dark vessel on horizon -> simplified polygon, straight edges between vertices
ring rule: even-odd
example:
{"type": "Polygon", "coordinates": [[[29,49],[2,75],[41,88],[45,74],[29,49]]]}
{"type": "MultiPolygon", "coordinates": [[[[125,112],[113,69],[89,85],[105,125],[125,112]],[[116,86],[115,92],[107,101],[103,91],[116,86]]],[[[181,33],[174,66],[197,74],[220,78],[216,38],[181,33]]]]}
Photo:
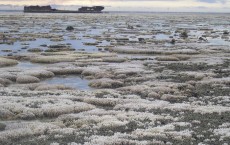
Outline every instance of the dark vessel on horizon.
{"type": "Polygon", "coordinates": [[[82,7],[78,9],[78,11],[65,10],[61,10],[53,9],[52,8],[49,4],[48,6],[24,6],[24,13],[102,13],[102,11],[104,8],[103,6],[99,6],[87,7],[82,7]]]}

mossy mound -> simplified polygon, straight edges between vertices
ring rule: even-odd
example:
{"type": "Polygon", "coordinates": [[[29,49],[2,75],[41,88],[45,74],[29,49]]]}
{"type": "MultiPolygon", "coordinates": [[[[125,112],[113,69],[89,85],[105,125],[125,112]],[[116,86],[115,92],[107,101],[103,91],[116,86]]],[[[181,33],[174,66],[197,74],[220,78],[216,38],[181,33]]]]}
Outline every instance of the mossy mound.
{"type": "Polygon", "coordinates": [[[102,78],[104,79],[99,79],[91,81],[89,84],[89,86],[97,88],[116,88],[121,87],[123,86],[123,82],[117,80],[113,80],[108,78],[102,78]]]}
{"type": "Polygon", "coordinates": [[[11,59],[4,58],[0,57],[0,67],[3,67],[17,65],[18,63],[18,61],[11,59]]]}
{"type": "Polygon", "coordinates": [[[14,116],[14,114],[10,111],[8,109],[0,108],[0,119],[3,120],[12,119],[14,116]]]}
{"type": "Polygon", "coordinates": [[[156,60],[161,61],[180,61],[180,59],[176,57],[172,56],[163,56],[159,57],[156,57],[156,60]]]}
{"type": "Polygon", "coordinates": [[[52,85],[44,84],[46,85],[41,85],[36,88],[35,90],[38,91],[45,91],[60,90],[69,90],[72,88],[68,87],[67,87],[63,85],[52,85]]]}
{"type": "Polygon", "coordinates": [[[105,62],[117,63],[121,63],[126,61],[126,59],[125,58],[115,57],[106,57],[108,58],[103,58],[102,61],[105,62]]]}
{"type": "Polygon", "coordinates": [[[14,74],[2,72],[2,74],[0,74],[0,78],[5,79],[11,80],[12,81],[16,81],[17,76],[14,74]]]}
{"type": "Polygon", "coordinates": [[[28,70],[30,71],[25,71],[24,74],[36,77],[41,79],[44,78],[49,78],[54,77],[54,73],[50,71],[44,70],[28,70]]]}
{"type": "Polygon", "coordinates": [[[67,62],[74,62],[75,60],[75,58],[70,56],[61,56],[55,55],[57,56],[42,56],[36,57],[31,59],[31,62],[36,63],[52,63],[67,62]]]}
{"type": "Polygon", "coordinates": [[[44,50],[40,48],[31,48],[26,51],[31,52],[42,52],[44,50]]]}
{"type": "Polygon", "coordinates": [[[49,68],[47,69],[56,75],[64,75],[73,74],[78,75],[76,74],[81,74],[83,70],[83,68],[77,67],[66,67],[64,68],[58,67],[54,68],[49,68]]]}
{"type": "Polygon", "coordinates": [[[13,82],[7,79],[0,78],[0,84],[4,86],[7,86],[11,84],[13,82]]]}
{"type": "Polygon", "coordinates": [[[19,75],[16,80],[17,83],[21,84],[36,83],[40,82],[40,79],[36,77],[27,75],[19,75]]]}

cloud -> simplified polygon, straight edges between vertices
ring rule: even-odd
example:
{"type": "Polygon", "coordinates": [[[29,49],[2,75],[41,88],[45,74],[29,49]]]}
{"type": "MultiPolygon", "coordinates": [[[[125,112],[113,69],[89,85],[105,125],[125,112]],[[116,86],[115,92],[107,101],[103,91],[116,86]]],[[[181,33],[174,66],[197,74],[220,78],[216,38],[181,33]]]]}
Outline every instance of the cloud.
{"type": "Polygon", "coordinates": [[[216,3],[218,1],[214,0],[197,0],[200,2],[212,3],[216,3]]]}
{"type": "Polygon", "coordinates": [[[196,0],[199,2],[212,3],[223,3],[223,4],[227,2],[227,0],[196,0]]]}

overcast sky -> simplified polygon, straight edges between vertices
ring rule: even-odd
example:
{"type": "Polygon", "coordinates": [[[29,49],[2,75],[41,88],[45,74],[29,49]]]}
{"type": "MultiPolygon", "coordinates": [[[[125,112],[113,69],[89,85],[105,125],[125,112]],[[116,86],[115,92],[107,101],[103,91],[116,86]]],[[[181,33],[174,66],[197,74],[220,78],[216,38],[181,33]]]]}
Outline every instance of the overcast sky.
{"type": "MultiPolygon", "coordinates": [[[[198,12],[230,12],[230,0],[0,0],[0,4],[5,5],[11,4],[12,5],[48,5],[48,4],[53,5],[70,5],[87,6],[100,5],[104,5],[108,11],[111,10],[122,11],[127,10],[134,11],[170,11],[168,12],[173,11],[198,12]]],[[[64,6],[63,9],[65,8],[64,6]]]]}

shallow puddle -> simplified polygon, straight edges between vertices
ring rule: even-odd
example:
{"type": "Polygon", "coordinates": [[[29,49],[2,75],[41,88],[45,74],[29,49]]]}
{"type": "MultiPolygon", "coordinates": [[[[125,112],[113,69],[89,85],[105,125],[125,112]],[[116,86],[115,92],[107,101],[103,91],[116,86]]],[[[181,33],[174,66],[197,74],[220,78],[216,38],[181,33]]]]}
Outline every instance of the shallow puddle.
{"type": "Polygon", "coordinates": [[[159,34],[155,35],[155,38],[158,40],[165,40],[169,39],[169,35],[162,34],[159,34]]]}
{"type": "Polygon", "coordinates": [[[228,41],[226,41],[220,38],[216,38],[214,39],[208,39],[208,43],[209,41],[208,45],[217,45],[230,46],[230,42],[228,41]]]}
{"type": "Polygon", "coordinates": [[[79,77],[81,76],[57,76],[50,79],[46,79],[48,80],[43,81],[43,83],[52,84],[59,84],[67,86],[75,89],[84,90],[92,90],[94,89],[88,86],[89,81],[85,79],[81,78],[79,77]]]}
{"type": "Polygon", "coordinates": [[[24,69],[30,69],[42,67],[41,66],[40,64],[37,64],[25,61],[21,61],[23,62],[19,62],[18,65],[14,66],[16,67],[24,69]]]}
{"type": "Polygon", "coordinates": [[[83,45],[85,44],[83,43],[94,43],[95,41],[94,39],[90,38],[83,38],[79,40],[70,40],[70,39],[63,41],[66,43],[72,44],[70,46],[75,49],[77,50],[81,49],[80,50],[84,49],[85,52],[98,52],[98,50],[96,46],[83,45]]]}

